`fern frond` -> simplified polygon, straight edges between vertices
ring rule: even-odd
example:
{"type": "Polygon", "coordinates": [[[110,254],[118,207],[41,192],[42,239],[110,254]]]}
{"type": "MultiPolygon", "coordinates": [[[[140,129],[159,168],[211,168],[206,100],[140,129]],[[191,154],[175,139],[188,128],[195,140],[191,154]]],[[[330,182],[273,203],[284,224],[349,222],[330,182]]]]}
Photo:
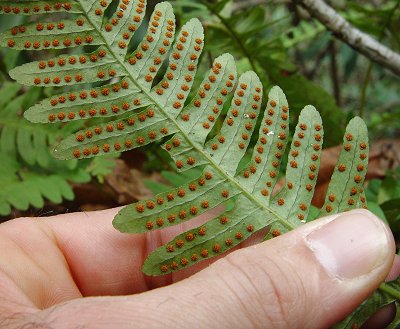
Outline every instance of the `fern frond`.
{"type": "MultiPolygon", "coordinates": [[[[2,100],[0,103],[0,149],[3,154],[13,157],[21,157],[28,165],[32,166],[37,164],[43,168],[49,168],[55,164],[55,161],[48,150],[50,145],[61,135],[66,136],[77,129],[77,125],[65,126],[61,134],[59,127],[53,126],[39,126],[31,123],[23,119],[21,115],[22,109],[30,106],[36,103],[41,96],[41,89],[33,88],[28,89],[26,93],[19,94],[21,89],[20,85],[8,82],[4,84],[3,88],[0,92],[0,97],[2,100]]],[[[58,161],[59,165],[67,168],[77,165],[70,162],[62,162],[58,161]]]]}
{"type": "Polygon", "coordinates": [[[396,310],[395,317],[387,328],[388,329],[396,329],[400,324],[400,277],[395,280],[381,284],[380,289],[375,291],[370,298],[366,300],[350,315],[340,323],[332,327],[335,329],[347,329],[360,328],[364,322],[385,305],[394,304],[396,310]]]}
{"type": "Polygon", "coordinates": [[[66,180],[72,180],[76,182],[87,182],[91,178],[82,168],[75,168],[71,170],[64,169],[64,172],[54,173],[24,167],[17,161],[0,150],[0,155],[2,162],[0,169],[0,215],[5,216],[11,214],[12,208],[20,210],[26,210],[31,206],[38,208],[43,208],[45,199],[55,203],[60,203],[64,200],[72,200],[74,196],[72,189],[66,180]]]}
{"type": "Polygon", "coordinates": [[[13,1],[0,1],[0,14],[6,14],[13,15],[17,14],[26,15],[40,15],[52,13],[59,13],[63,12],[74,13],[80,13],[82,12],[79,7],[75,2],[66,0],[60,0],[53,3],[48,1],[26,0],[21,0],[17,2],[13,1]]]}
{"type": "MultiPolygon", "coordinates": [[[[84,129],[65,139],[55,149],[54,154],[61,159],[84,158],[132,149],[171,136],[163,145],[181,172],[199,166],[204,168],[202,175],[185,186],[157,195],[154,199],[136,203],[125,208],[115,217],[114,226],[124,232],[138,233],[170,226],[192,218],[230,200],[235,200],[235,207],[202,227],[178,237],[169,244],[150,255],[144,266],[144,272],[152,275],[163,274],[195,263],[229,249],[261,228],[275,223],[282,233],[301,225],[307,217],[318,172],[323,135],[321,119],[314,107],[308,106],[302,111],[291,147],[286,172],[287,185],[276,195],[272,194],[288,139],[288,103],[280,87],[272,88],[251,159],[242,169],[237,170],[248,148],[261,108],[263,86],[254,72],[246,72],[238,78],[233,57],[227,53],[217,58],[197,89],[192,100],[187,99],[192,88],[203,43],[203,27],[197,19],[192,19],[181,28],[174,45],[175,23],[172,7],[167,1],[156,5],[143,39],[131,54],[127,54],[128,42],[143,20],[145,1],[121,1],[111,19],[103,17],[104,9],[99,10],[97,1],[75,3],[81,15],[75,20],[70,19],[57,24],[48,37],[65,40],[66,31],[75,38],[67,46],[84,45],[87,37],[91,44],[100,46],[90,54],[68,56],[62,55],[47,61],[29,63],[15,69],[10,73],[17,81],[27,84],[58,86],[104,81],[102,86],[49,98],[27,110],[26,117],[35,122],[63,122],[94,117],[120,116],[104,123],[84,129]],[[221,117],[222,109],[232,97],[226,117],[221,117]],[[169,53],[168,66],[162,75],[160,70],[169,53]],[[221,128],[213,129],[220,117],[223,121],[221,128]],[[160,74],[159,82],[155,82],[156,74],[160,74]],[[204,254],[208,254],[197,258],[192,255],[204,254]]],[[[36,24],[18,28],[3,35],[6,43],[13,37],[12,48],[21,48],[26,35],[38,37],[41,49],[46,35],[36,24]]],[[[365,140],[365,130],[354,133],[354,140],[365,140]]],[[[64,45],[50,43],[49,48],[60,48],[64,45]]],[[[332,188],[339,184],[342,178],[338,176],[332,188]]],[[[355,147],[348,154],[355,154],[355,147]]]]}
{"type": "Polygon", "coordinates": [[[302,20],[298,23],[300,24],[288,30],[285,34],[280,37],[281,42],[284,47],[289,49],[305,41],[313,38],[325,30],[325,26],[318,22],[310,22],[302,20]]]}

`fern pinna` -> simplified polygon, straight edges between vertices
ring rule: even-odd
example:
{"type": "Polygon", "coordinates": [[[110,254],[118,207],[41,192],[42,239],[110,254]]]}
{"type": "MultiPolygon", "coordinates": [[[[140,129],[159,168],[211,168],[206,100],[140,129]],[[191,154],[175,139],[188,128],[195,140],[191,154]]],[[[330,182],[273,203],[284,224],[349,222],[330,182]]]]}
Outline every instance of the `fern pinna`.
{"type": "MultiPolygon", "coordinates": [[[[128,150],[156,141],[165,139],[163,147],[171,156],[179,172],[200,166],[204,169],[202,175],[186,185],[125,207],[114,219],[113,225],[122,232],[141,233],[171,226],[191,219],[221,204],[226,206],[229,200],[234,200],[233,207],[200,227],[183,233],[150,254],[143,266],[144,273],[151,275],[166,274],[189,266],[229,250],[255,232],[267,226],[271,226],[269,237],[278,235],[295,228],[307,221],[318,172],[322,147],[323,131],[321,119],[315,108],[309,105],[302,110],[291,144],[286,169],[286,184],[278,193],[274,191],[289,135],[289,109],[285,96],[279,87],[272,87],[264,111],[262,107],[262,86],[255,72],[247,72],[238,77],[233,57],[228,53],[216,58],[212,67],[196,90],[192,90],[199,59],[203,48],[203,27],[196,18],[186,23],[175,38],[175,20],[171,5],[166,2],[158,3],[149,19],[147,32],[135,50],[130,53],[131,41],[144,19],[146,0],[123,0],[109,10],[110,1],[103,0],[49,1],[26,1],[13,2],[0,1],[0,12],[7,14],[49,14],[67,12],[69,18],[58,22],[34,23],[13,28],[1,35],[1,45],[16,49],[56,49],[90,45],[98,47],[92,52],[75,55],[61,55],[52,59],[28,63],[14,69],[10,73],[11,77],[26,85],[49,86],[70,86],[102,82],[100,87],[70,92],[51,97],[32,107],[26,113],[26,118],[39,123],[62,122],[93,118],[110,118],[104,123],[91,126],[62,141],[54,150],[54,155],[61,159],[82,158],[128,150]],[[263,116],[255,145],[249,146],[259,115],[263,116]],[[251,161],[239,166],[249,148],[252,148],[251,161]],[[217,128],[216,123],[223,119],[222,127],[217,128]],[[226,116],[220,114],[229,106],[226,116]],[[194,96],[188,100],[190,91],[194,96]]],[[[361,119],[355,118],[348,125],[341,154],[320,215],[366,206],[362,188],[368,161],[368,144],[366,127],[361,119]]]]}

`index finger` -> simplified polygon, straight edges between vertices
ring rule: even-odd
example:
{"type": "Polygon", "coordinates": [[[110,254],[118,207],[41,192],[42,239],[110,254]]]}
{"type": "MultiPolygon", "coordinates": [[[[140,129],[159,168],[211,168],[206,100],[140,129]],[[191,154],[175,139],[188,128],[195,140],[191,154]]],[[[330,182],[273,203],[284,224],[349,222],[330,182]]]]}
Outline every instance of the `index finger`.
{"type": "MultiPolygon", "coordinates": [[[[191,225],[200,225],[213,215],[202,216],[188,223],[183,223],[167,230],[150,232],[145,234],[123,234],[114,229],[112,221],[119,208],[110,210],[84,213],[74,213],[45,218],[20,218],[0,224],[0,249],[6,251],[0,254],[0,295],[6,303],[21,303],[43,309],[53,305],[84,296],[124,295],[138,293],[174,282],[189,275],[207,265],[203,264],[172,275],[155,278],[146,277],[141,271],[142,264],[148,253],[191,225]]],[[[4,303],[0,303],[0,310],[4,303]]]]}
{"type": "Polygon", "coordinates": [[[189,222],[185,222],[161,231],[154,231],[143,234],[131,234],[121,233],[112,226],[112,220],[120,208],[108,209],[110,210],[82,213],[75,213],[40,219],[40,221],[51,229],[57,241],[57,246],[65,257],[74,280],[84,297],[85,296],[132,294],[141,292],[175,282],[190,275],[209,264],[207,261],[180,272],[160,277],[147,277],[141,272],[141,267],[149,252],[169,241],[176,235],[189,229],[200,225],[221,211],[218,209],[198,217],[189,222]]]}

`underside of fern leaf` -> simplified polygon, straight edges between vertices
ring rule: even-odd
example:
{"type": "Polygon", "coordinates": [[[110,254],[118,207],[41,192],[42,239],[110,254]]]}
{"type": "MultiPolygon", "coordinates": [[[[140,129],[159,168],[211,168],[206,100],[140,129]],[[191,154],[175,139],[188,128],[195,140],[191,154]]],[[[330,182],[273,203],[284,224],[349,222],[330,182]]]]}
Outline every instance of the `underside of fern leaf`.
{"type": "MultiPolygon", "coordinates": [[[[175,162],[178,172],[201,166],[203,174],[188,185],[126,207],[114,219],[114,226],[122,232],[140,233],[170,226],[186,221],[220,205],[226,206],[229,200],[234,200],[234,207],[200,227],[182,234],[150,255],[143,266],[145,274],[157,275],[171,272],[227,251],[260,229],[272,225],[271,236],[281,234],[306,222],[317,178],[322,147],[323,132],[321,118],[314,107],[308,106],[302,110],[290,148],[286,174],[286,186],[277,193],[274,191],[289,135],[289,108],[285,95],[279,87],[272,88],[269,94],[266,109],[262,108],[262,86],[255,72],[247,72],[238,77],[233,57],[227,53],[217,58],[190,100],[188,96],[192,89],[198,62],[203,46],[203,27],[197,19],[192,19],[183,26],[175,39],[175,22],[172,6],[166,2],[158,3],[150,19],[147,31],[136,49],[129,54],[130,41],[142,23],[146,5],[144,0],[123,0],[110,18],[104,15],[109,2],[91,0],[48,4],[37,1],[24,1],[19,9],[8,2],[1,2],[4,13],[44,14],[61,11],[73,13],[72,18],[52,23],[31,23],[11,29],[1,35],[1,45],[16,49],[56,49],[88,45],[98,47],[93,52],[76,55],[61,55],[48,60],[28,63],[12,70],[9,74],[21,84],[43,86],[73,86],[84,83],[104,82],[99,87],[65,93],[46,99],[24,113],[29,120],[42,123],[65,122],[82,119],[110,117],[106,123],[91,126],[63,140],[54,150],[55,156],[62,159],[84,158],[136,148],[161,139],[166,139],[163,146],[175,162]],[[256,145],[249,145],[259,116],[263,116],[256,145]],[[239,164],[252,148],[251,160],[239,169],[239,164]],[[223,121],[219,130],[214,127],[219,120],[223,121]],[[161,69],[164,62],[168,64],[165,72],[161,69]],[[227,115],[221,115],[228,106],[227,115]]],[[[327,213],[340,211],[360,206],[363,201],[362,186],[367,164],[367,133],[363,121],[356,118],[350,123],[345,138],[345,145],[322,211],[327,213]]]]}

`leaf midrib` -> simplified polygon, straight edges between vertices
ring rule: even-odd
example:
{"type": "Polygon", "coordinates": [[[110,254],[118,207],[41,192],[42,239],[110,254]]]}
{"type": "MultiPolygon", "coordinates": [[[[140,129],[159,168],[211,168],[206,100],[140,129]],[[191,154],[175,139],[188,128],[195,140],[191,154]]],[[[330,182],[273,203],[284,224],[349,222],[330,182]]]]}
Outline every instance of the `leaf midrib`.
{"type": "Polygon", "coordinates": [[[202,148],[192,142],[190,138],[177,122],[174,117],[170,116],[166,111],[164,111],[162,106],[150,93],[151,89],[147,90],[142,87],[130,73],[125,62],[125,55],[123,59],[113,51],[112,46],[104,36],[101,30],[101,25],[98,29],[90,17],[85,10],[81,2],[83,0],[78,0],[79,3],[88,21],[95,29],[100,37],[104,42],[103,47],[106,47],[110,53],[125,70],[126,74],[135,85],[154,103],[163,114],[167,118],[175,125],[177,129],[185,138],[191,146],[193,148],[204,158],[208,160],[209,164],[213,166],[218,173],[237,188],[249,199],[260,208],[270,213],[277,218],[278,221],[289,230],[293,230],[295,228],[287,221],[269,207],[267,207],[252,195],[249,191],[239,184],[235,178],[224,171],[220,167],[217,163],[213,161],[212,157],[205,153],[202,148]]]}

